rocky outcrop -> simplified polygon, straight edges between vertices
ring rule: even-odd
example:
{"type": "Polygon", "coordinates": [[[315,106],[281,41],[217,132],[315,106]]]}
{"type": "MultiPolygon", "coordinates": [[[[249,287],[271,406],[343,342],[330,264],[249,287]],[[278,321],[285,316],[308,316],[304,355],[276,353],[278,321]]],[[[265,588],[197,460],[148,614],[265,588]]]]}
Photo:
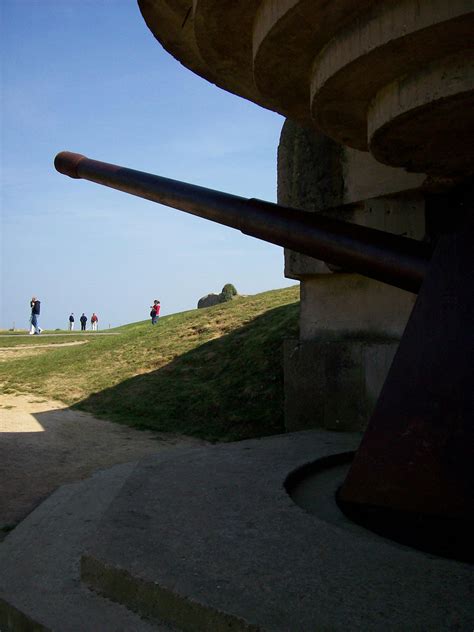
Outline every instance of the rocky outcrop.
{"type": "Polygon", "coordinates": [[[220,294],[211,293],[199,299],[197,307],[200,308],[210,307],[217,304],[226,302],[232,299],[239,294],[233,284],[225,284],[220,294]]]}
{"type": "Polygon", "coordinates": [[[197,305],[198,309],[212,306],[223,302],[222,294],[211,293],[201,298],[200,298],[197,305]]]}

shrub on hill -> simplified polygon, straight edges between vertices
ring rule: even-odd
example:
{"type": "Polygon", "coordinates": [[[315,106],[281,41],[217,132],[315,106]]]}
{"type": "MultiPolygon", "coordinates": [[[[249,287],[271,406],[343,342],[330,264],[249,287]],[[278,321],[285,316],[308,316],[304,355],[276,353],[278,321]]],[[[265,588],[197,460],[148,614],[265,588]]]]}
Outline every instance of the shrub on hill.
{"type": "Polygon", "coordinates": [[[238,293],[234,285],[230,283],[226,283],[222,289],[221,294],[223,301],[221,302],[225,302],[232,299],[232,298],[238,294],[238,293]]]}
{"type": "Polygon", "coordinates": [[[220,294],[211,293],[205,296],[200,298],[197,305],[198,309],[209,307],[232,300],[238,293],[234,285],[230,283],[224,285],[220,294]]]}

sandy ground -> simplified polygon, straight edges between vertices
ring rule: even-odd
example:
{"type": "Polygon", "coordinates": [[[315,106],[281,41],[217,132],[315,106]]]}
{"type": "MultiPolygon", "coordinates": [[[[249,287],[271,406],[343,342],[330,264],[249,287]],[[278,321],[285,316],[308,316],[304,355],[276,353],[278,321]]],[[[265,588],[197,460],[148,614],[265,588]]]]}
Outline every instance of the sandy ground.
{"type": "Polygon", "coordinates": [[[59,347],[83,345],[89,342],[85,340],[83,341],[75,341],[63,343],[56,343],[37,345],[21,345],[10,347],[4,347],[0,348],[0,362],[15,358],[36,355],[48,350],[59,347]]]}
{"type": "Polygon", "coordinates": [[[2,395],[0,399],[0,527],[14,524],[21,520],[60,485],[88,477],[96,470],[106,468],[118,463],[133,461],[145,455],[179,447],[190,447],[194,445],[204,445],[203,441],[179,435],[137,430],[98,419],[86,413],[72,410],[57,402],[45,400],[33,395],[2,395]]]}

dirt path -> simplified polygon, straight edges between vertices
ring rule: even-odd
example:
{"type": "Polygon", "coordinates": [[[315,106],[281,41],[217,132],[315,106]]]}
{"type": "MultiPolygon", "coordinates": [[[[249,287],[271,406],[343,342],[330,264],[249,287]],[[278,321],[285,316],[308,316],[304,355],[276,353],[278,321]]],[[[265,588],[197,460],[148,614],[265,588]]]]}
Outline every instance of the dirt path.
{"type": "Polygon", "coordinates": [[[39,345],[21,345],[10,347],[4,347],[0,348],[0,354],[7,352],[12,352],[19,351],[25,349],[34,349],[53,348],[82,345],[89,342],[85,340],[83,341],[75,341],[63,343],[51,343],[39,345]]]}
{"type": "Polygon", "coordinates": [[[62,343],[53,343],[38,345],[21,345],[9,347],[4,347],[0,348],[0,362],[11,359],[21,357],[29,356],[38,354],[51,349],[52,348],[60,348],[68,346],[74,346],[88,344],[88,339],[83,341],[77,341],[62,343]]]}
{"type": "Polygon", "coordinates": [[[136,430],[98,419],[87,413],[72,410],[57,402],[44,400],[37,396],[13,395],[3,395],[0,400],[0,527],[17,523],[60,485],[88,477],[96,470],[106,468],[118,463],[129,462],[148,454],[183,446],[204,445],[203,441],[179,435],[136,430]]]}

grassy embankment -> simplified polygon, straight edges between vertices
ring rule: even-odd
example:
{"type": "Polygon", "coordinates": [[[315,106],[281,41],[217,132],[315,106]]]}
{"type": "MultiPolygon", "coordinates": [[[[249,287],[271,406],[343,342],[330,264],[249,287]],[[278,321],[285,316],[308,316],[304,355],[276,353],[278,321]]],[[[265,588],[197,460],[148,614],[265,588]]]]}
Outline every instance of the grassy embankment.
{"type": "Polygon", "coordinates": [[[296,286],[247,297],[239,297],[230,302],[210,308],[185,312],[161,318],[157,326],[151,327],[149,320],[110,330],[121,334],[114,336],[74,333],[68,336],[20,338],[14,335],[0,339],[0,348],[51,344],[87,340],[87,344],[22,350],[18,355],[14,351],[5,352],[0,367],[0,382],[5,392],[27,392],[58,400],[103,418],[141,428],[184,433],[212,440],[233,440],[283,432],[283,366],[282,343],[285,338],[296,336],[299,292],[296,286]]]}

